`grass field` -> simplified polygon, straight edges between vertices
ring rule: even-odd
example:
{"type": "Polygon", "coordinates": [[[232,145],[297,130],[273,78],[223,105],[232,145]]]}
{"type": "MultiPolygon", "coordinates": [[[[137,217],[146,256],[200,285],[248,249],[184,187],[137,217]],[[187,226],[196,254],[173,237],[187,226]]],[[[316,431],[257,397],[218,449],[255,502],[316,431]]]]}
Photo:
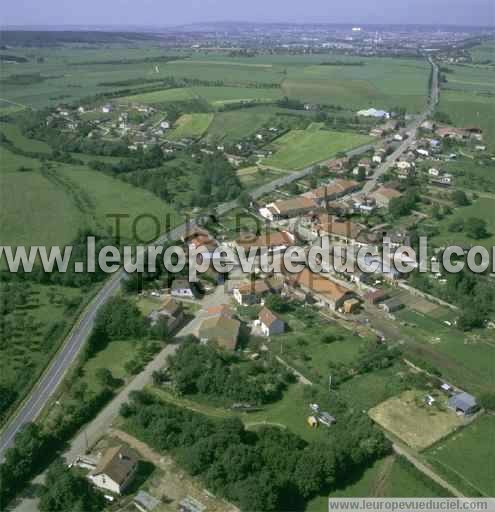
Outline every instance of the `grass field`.
{"type": "MultiPolygon", "coordinates": [[[[369,415],[379,425],[396,436],[411,447],[417,450],[422,450],[437,442],[462,425],[462,420],[458,418],[454,412],[449,410],[439,410],[434,407],[429,407],[422,403],[424,392],[407,391],[397,397],[391,398],[370,410],[369,415]]],[[[437,397],[437,401],[441,401],[441,397],[437,397]]]]}
{"type": "Polygon", "coordinates": [[[438,246],[459,245],[483,245],[489,249],[495,245],[495,210],[493,206],[494,199],[484,198],[479,198],[470,205],[465,207],[455,209],[453,214],[446,217],[441,221],[436,224],[440,230],[440,234],[432,238],[431,242],[438,246]],[[489,237],[481,240],[476,240],[469,237],[464,233],[452,233],[448,231],[448,227],[453,221],[461,219],[466,220],[471,217],[475,217],[483,219],[487,222],[488,227],[489,237]]]}
{"type": "Polygon", "coordinates": [[[10,123],[0,123],[0,132],[4,134],[15,146],[25,151],[43,153],[47,155],[51,153],[51,149],[49,145],[44,142],[26,138],[21,132],[17,125],[10,123]]]}
{"type": "Polygon", "coordinates": [[[276,153],[264,162],[266,165],[278,168],[294,170],[303,168],[310,165],[330,158],[340,152],[354,148],[369,142],[371,138],[367,136],[349,133],[329,131],[315,131],[293,130],[275,141],[274,146],[276,149],[276,153]]]}
{"type": "MultiPolygon", "coordinates": [[[[41,174],[39,161],[14,154],[2,148],[1,152],[2,170],[0,174],[0,228],[2,232],[2,240],[5,245],[63,245],[73,240],[80,229],[89,228],[98,229],[103,232],[111,232],[115,222],[107,216],[114,214],[130,215],[122,220],[122,237],[135,240],[132,226],[137,216],[149,213],[158,219],[161,231],[165,230],[167,214],[173,226],[179,221],[179,217],[171,207],[150,192],[134,187],[114,178],[81,166],[54,164],[53,170],[48,174],[41,174]],[[21,165],[33,170],[25,172],[18,171],[21,165]]],[[[149,219],[144,219],[137,224],[137,235],[144,239],[150,239],[155,232],[155,222],[149,219]]]]}
{"type": "Polygon", "coordinates": [[[484,41],[481,45],[471,48],[469,52],[472,58],[475,63],[490,61],[494,64],[495,58],[495,41],[484,41]]]}
{"type": "Polygon", "coordinates": [[[198,113],[194,114],[185,114],[180,117],[175,124],[173,130],[169,133],[166,136],[172,139],[191,138],[201,138],[208,128],[213,119],[214,115],[212,114],[201,114],[198,113]]]}
{"type": "Polygon", "coordinates": [[[432,463],[439,472],[456,485],[463,485],[470,496],[469,491],[476,490],[481,494],[487,496],[495,496],[495,448],[495,415],[484,415],[465,428],[456,433],[443,442],[433,447],[425,453],[428,461],[432,463]]]}
{"type": "Polygon", "coordinates": [[[457,187],[482,192],[486,192],[495,193],[495,162],[484,162],[473,159],[460,156],[455,161],[447,162],[443,165],[442,169],[454,175],[457,187]]]}
{"type": "Polygon", "coordinates": [[[241,169],[236,172],[240,180],[244,187],[249,190],[260,186],[281,177],[286,173],[283,171],[267,168],[260,166],[254,166],[241,169]]]}

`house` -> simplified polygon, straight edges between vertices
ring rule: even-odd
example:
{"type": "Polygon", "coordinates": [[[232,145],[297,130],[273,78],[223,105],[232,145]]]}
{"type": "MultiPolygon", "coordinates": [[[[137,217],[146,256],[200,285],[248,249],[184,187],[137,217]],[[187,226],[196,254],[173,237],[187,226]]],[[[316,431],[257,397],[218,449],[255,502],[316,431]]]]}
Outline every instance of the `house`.
{"type": "Polygon", "coordinates": [[[443,139],[450,139],[454,140],[461,141],[468,138],[469,134],[466,130],[458,128],[452,127],[441,127],[436,130],[436,135],[443,139]]]}
{"type": "Polygon", "coordinates": [[[377,154],[375,154],[372,158],[372,162],[377,164],[381,164],[383,160],[381,155],[377,154]]]}
{"type": "Polygon", "coordinates": [[[333,172],[339,172],[345,170],[349,164],[349,158],[345,157],[347,158],[340,158],[332,160],[327,164],[329,170],[333,172]]]}
{"type": "Polygon", "coordinates": [[[318,420],[316,416],[309,416],[307,419],[307,424],[312,428],[316,428],[318,425],[318,420]]]}
{"type": "Polygon", "coordinates": [[[360,183],[353,180],[337,179],[328,185],[317,188],[308,192],[303,196],[310,198],[320,205],[325,205],[328,201],[333,201],[341,197],[349,194],[357,190],[361,187],[360,183]]]}
{"type": "Polygon", "coordinates": [[[399,134],[395,134],[393,138],[393,140],[400,142],[404,140],[404,139],[403,135],[399,134]]]}
{"type": "Polygon", "coordinates": [[[160,501],[156,498],[152,496],[148,493],[144,491],[140,490],[134,498],[133,502],[137,509],[141,512],[150,512],[157,508],[160,504],[160,501]]]}
{"type": "Polygon", "coordinates": [[[476,151],[486,151],[486,146],[484,145],[476,145],[475,148],[476,151]]]}
{"type": "Polygon", "coordinates": [[[431,176],[436,177],[440,176],[441,171],[435,168],[431,168],[428,170],[428,174],[431,176]]]}
{"type": "Polygon", "coordinates": [[[342,241],[347,243],[356,241],[360,233],[366,229],[365,226],[358,224],[346,219],[324,213],[314,216],[312,232],[316,237],[327,236],[334,240],[342,241]]]}
{"type": "Polygon", "coordinates": [[[379,207],[387,207],[388,209],[391,200],[397,198],[401,197],[401,192],[391,188],[385,187],[381,187],[369,195],[374,199],[379,207]]]}
{"type": "Polygon", "coordinates": [[[345,314],[353,314],[358,312],[361,304],[360,301],[354,298],[352,298],[344,301],[343,306],[343,310],[345,314]]]}
{"type": "Polygon", "coordinates": [[[102,107],[102,113],[111,113],[113,109],[112,106],[113,105],[108,104],[103,106],[102,107]]]}
{"type": "Polygon", "coordinates": [[[387,299],[388,295],[386,293],[383,289],[374,289],[376,290],[371,290],[364,294],[363,299],[370,304],[375,305],[387,299]]]}
{"type": "Polygon", "coordinates": [[[233,295],[235,300],[241,305],[247,306],[257,304],[262,302],[263,297],[271,293],[280,293],[283,288],[283,280],[276,277],[265,279],[260,279],[242,284],[236,288],[233,289],[233,295]]]}
{"type": "Polygon", "coordinates": [[[136,471],[138,464],[138,460],[134,452],[122,446],[116,446],[107,449],[105,453],[94,470],[88,474],[88,479],[96,486],[101,489],[107,490],[115,494],[121,494],[127,487],[131,481],[136,471]]]}
{"type": "Polygon", "coordinates": [[[292,275],[294,279],[293,284],[297,286],[312,297],[321,306],[329,307],[330,309],[337,310],[341,308],[346,300],[355,297],[355,294],[350,290],[334,282],[319,274],[313,273],[309,269],[305,268],[301,273],[292,275]]]}
{"type": "Polygon", "coordinates": [[[428,394],[427,394],[424,399],[426,405],[431,406],[436,402],[436,400],[432,395],[428,394]]]}
{"type": "Polygon", "coordinates": [[[233,318],[229,318],[221,314],[205,318],[201,323],[197,332],[197,336],[201,342],[214,342],[220,347],[224,349],[233,351],[236,349],[240,330],[240,324],[239,320],[233,318]]]}
{"type": "Polygon", "coordinates": [[[365,110],[361,110],[357,112],[357,116],[364,117],[368,117],[389,119],[391,115],[387,112],[382,110],[378,110],[374,108],[372,108],[365,110]]]}
{"type": "Polygon", "coordinates": [[[369,133],[370,136],[377,137],[382,137],[384,134],[384,129],[378,128],[373,128],[369,133]]]}
{"type": "Polygon", "coordinates": [[[284,333],[285,329],[285,322],[268,308],[264,307],[259,314],[258,321],[257,321],[263,335],[268,337],[270,336],[284,333]]]}
{"type": "Polygon", "coordinates": [[[161,318],[166,320],[168,330],[173,332],[184,319],[184,314],[182,304],[176,301],[171,297],[166,297],[161,306],[160,309],[153,311],[149,316],[152,326],[156,325],[161,318]]]}
{"type": "Polygon", "coordinates": [[[448,406],[454,410],[458,413],[465,415],[470,415],[476,412],[479,408],[478,404],[475,397],[465,392],[461,392],[451,397],[448,402],[448,406]]]}
{"type": "Polygon", "coordinates": [[[191,496],[188,496],[180,501],[178,508],[178,512],[205,512],[207,507],[203,504],[191,496]]]}
{"type": "Polygon", "coordinates": [[[161,129],[166,130],[170,128],[170,123],[167,121],[163,121],[161,122],[160,123],[160,128],[163,128],[161,129]]]}
{"type": "Polygon", "coordinates": [[[392,298],[383,302],[380,306],[385,312],[390,313],[396,312],[404,307],[403,303],[397,298],[392,298]]]}
{"type": "Polygon", "coordinates": [[[423,149],[417,149],[416,152],[419,155],[425,157],[429,157],[429,152],[427,150],[423,149]]]}
{"type": "Polygon", "coordinates": [[[318,208],[317,203],[312,198],[300,196],[291,199],[278,201],[269,204],[259,210],[260,215],[271,221],[290,218],[306,214],[307,213],[318,208]]]}
{"type": "Polygon", "coordinates": [[[192,299],[196,298],[197,294],[196,288],[194,284],[182,279],[175,279],[172,285],[171,291],[171,295],[175,297],[188,298],[192,299]]]}
{"type": "Polygon", "coordinates": [[[281,252],[289,247],[294,245],[295,241],[295,236],[291,233],[287,231],[274,231],[258,236],[254,236],[250,234],[245,234],[235,241],[236,246],[247,251],[254,247],[261,250],[265,250],[269,253],[281,252]]]}
{"type": "Polygon", "coordinates": [[[453,175],[448,173],[443,173],[445,174],[441,174],[437,177],[433,177],[435,178],[431,179],[431,183],[436,185],[441,186],[447,187],[452,185],[454,181],[454,179],[453,175]]]}
{"type": "Polygon", "coordinates": [[[429,120],[425,121],[419,126],[423,129],[429,131],[433,131],[434,127],[434,125],[432,121],[427,121],[429,120]]]}

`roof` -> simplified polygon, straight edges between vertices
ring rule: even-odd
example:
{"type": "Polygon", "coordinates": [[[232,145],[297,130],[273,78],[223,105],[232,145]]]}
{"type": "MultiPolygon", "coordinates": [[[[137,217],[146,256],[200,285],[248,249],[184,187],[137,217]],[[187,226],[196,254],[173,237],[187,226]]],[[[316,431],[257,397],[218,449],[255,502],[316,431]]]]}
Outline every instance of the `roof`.
{"type": "Polygon", "coordinates": [[[137,457],[132,451],[125,447],[121,446],[116,446],[107,449],[104,455],[99,462],[96,468],[92,471],[91,475],[103,474],[107,476],[115,482],[120,485],[126,481],[130,473],[138,461],[137,457]]]}
{"type": "Polygon", "coordinates": [[[377,302],[381,300],[384,300],[387,296],[386,292],[382,289],[379,289],[375,290],[371,290],[366,293],[363,298],[368,301],[373,302],[377,302]]]}
{"type": "Polygon", "coordinates": [[[319,274],[313,273],[309,269],[305,268],[302,272],[297,275],[297,283],[301,286],[305,287],[317,294],[326,296],[335,301],[339,300],[352,291],[326,278],[319,274]]]}
{"type": "Polygon", "coordinates": [[[162,304],[160,308],[160,312],[163,312],[173,316],[182,308],[182,305],[176,301],[171,297],[166,297],[162,303],[162,304]]]}
{"type": "Polygon", "coordinates": [[[277,201],[267,206],[273,208],[277,212],[282,215],[290,213],[292,211],[305,210],[309,210],[317,207],[316,203],[309,197],[301,196],[289,199],[277,201]]]}
{"type": "Polygon", "coordinates": [[[205,312],[209,315],[207,316],[222,316],[226,318],[230,318],[233,316],[233,312],[231,307],[227,304],[213,306],[206,308],[205,312]]]}
{"type": "Polygon", "coordinates": [[[283,285],[283,280],[273,277],[275,278],[264,279],[260,279],[253,282],[250,281],[240,285],[238,289],[239,293],[247,295],[250,294],[260,295],[272,291],[278,291],[282,289],[283,285]]]}
{"type": "Polygon", "coordinates": [[[455,395],[449,399],[449,405],[455,409],[459,409],[463,411],[467,411],[477,406],[477,402],[475,397],[465,392],[460,393],[455,395]]]}
{"type": "Polygon", "coordinates": [[[260,311],[259,316],[259,320],[265,325],[269,327],[278,320],[282,321],[280,317],[279,317],[274,313],[270,310],[265,307],[260,311]]]}
{"type": "Polygon", "coordinates": [[[186,280],[182,279],[175,279],[172,285],[172,290],[185,289],[192,289],[192,287],[190,283],[186,280]]]}
{"type": "Polygon", "coordinates": [[[145,510],[150,511],[154,510],[156,508],[160,505],[160,501],[156,498],[144,491],[139,491],[134,498],[134,502],[135,502],[142,506],[145,510]]]}
{"type": "Polygon", "coordinates": [[[217,342],[220,347],[235,351],[240,328],[240,323],[237,319],[227,318],[220,315],[215,317],[207,318],[201,322],[198,332],[200,338],[205,338],[213,340],[217,342]]]}
{"type": "Polygon", "coordinates": [[[403,305],[399,298],[395,297],[393,297],[383,302],[383,303],[387,308],[392,309],[397,309],[402,307],[403,305]]]}
{"type": "Polygon", "coordinates": [[[183,239],[186,241],[192,238],[198,237],[201,236],[205,237],[210,238],[210,233],[206,230],[195,225],[194,226],[190,226],[186,231],[183,236],[183,239]]]}
{"type": "Polygon", "coordinates": [[[320,187],[311,191],[307,193],[307,197],[318,199],[320,199],[337,195],[343,195],[350,192],[356,188],[360,185],[357,181],[341,179],[337,179],[328,185],[320,187]]]}
{"type": "Polygon", "coordinates": [[[346,219],[342,219],[338,217],[326,214],[319,214],[316,226],[317,228],[325,233],[355,239],[358,237],[359,233],[365,229],[364,226],[362,226],[346,219]]]}
{"type": "Polygon", "coordinates": [[[400,197],[403,194],[397,190],[390,188],[385,187],[381,187],[369,195],[376,198],[377,195],[388,199],[392,199],[400,197]]]}
{"type": "Polygon", "coordinates": [[[250,234],[241,236],[236,242],[236,244],[245,248],[255,247],[262,248],[266,247],[268,248],[281,247],[285,246],[286,247],[293,245],[295,237],[286,231],[276,232],[271,232],[255,237],[250,234]]]}

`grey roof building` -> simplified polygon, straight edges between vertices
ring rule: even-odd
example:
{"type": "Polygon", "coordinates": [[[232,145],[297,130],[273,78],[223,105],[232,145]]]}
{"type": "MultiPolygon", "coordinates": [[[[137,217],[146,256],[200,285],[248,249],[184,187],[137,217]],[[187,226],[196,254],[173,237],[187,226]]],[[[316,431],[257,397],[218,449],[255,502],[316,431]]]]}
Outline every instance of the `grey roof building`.
{"type": "Polygon", "coordinates": [[[449,407],[453,409],[457,412],[461,412],[465,415],[469,415],[474,413],[478,408],[478,404],[475,397],[465,392],[461,392],[451,397],[448,402],[449,407]]]}

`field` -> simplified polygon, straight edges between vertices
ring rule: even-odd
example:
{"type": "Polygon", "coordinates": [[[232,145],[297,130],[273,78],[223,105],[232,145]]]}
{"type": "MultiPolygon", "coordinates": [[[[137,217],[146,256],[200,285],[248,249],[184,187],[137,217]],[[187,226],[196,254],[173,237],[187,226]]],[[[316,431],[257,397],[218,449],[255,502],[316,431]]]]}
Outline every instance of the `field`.
{"type": "Polygon", "coordinates": [[[495,149],[495,104],[493,100],[495,93],[495,69],[486,67],[464,66],[449,66],[453,73],[447,73],[448,81],[441,93],[439,110],[448,114],[454,124],[461,126],[475,125],[480,127],[484,130],[485,141],[491,150],[495,149]]]}
{"type": "Polygon", "coordinates": [[[495,193],[495,162],[491,162],[481,161],[461,156],[454,161],[445,163],[441,169],[452,174],[455,178],[457,188],[462,188],[482,192],[495,193]]]}
{"type": "MultiPolygon", "coordinates": [[[[369,415],[379,425],[396,436],[412,448],[416,450],[423,450],[446,436],[462,425],[462,420],[458,418],[454,412],[449,410],[439,410],[435,406],[429,407],[422,403],[423,394],[415,391],[407,391],[397,397],[391,398],[370,410],[369,415]]],[[[442,400],[438,396],[437,401],[442,400]]]]}
{"type": "Polygon", "coordinates": [[[270,101],[280,98],[281,94],[279,88],[269,88],[265,89],[250,87],[192,87],[172,89],[166,89],[153,92],[134,95],[123,98],[124,102],[134,102],[148,104],[159,104],[174,101],[181,101],[193,99],[203,99],[215,106],[220,106],[226,103],[241,101],[250,101],[254,100],[263,102],[270,101]]]}
{"type": "MultiPolygon", "coordinates": [[[[0,174],[0,201],[2,205],[0,213],[0,225],[4,245],[63,245],[73,240],[80,229],[86,228],[98,229],[102,232],[111,232],[114,225],[109,215],[116,214],[130,215],[122,221],[122,236],[126,239],[136,240],[132,225],[138,215],[151,214],[158,219],[161,231],[165,230],[167,214],[171,216],[172,225],[177,223],[179,218],[172,208],[151,193],[134,187],[121,181],[85,167],[60,164],[55,164],[50,173],[41,174],[39,161],[14,154],[1,147],[2,172],[0,174]],[[22,166],[31,170],[22,172],[17,169],[22,166]]],[[[149,219],[144,219],[137,224],[137,235],[144,239],[150,239],[155,233],[155,223],[149,219]]]]}
{"type": "Polygon", "coordinates": [[[468,495],[472,495],[473,490],[484,496],[495,496],[495,481],[493,477],[495,473],[495,445],[494,441],[495,429],[495,415],[484,415],[465,428],[457,432],[443,442],[429,449],[425,454],[429,462],[433,464],[437,470],[456,485],[462,486],[461,489],[466,488],[468,495]]]}
{"type": "Polygon", "coordinates": [[[236,172],[240,180],[244,187],[249,190],[257,187],[281,177],[286,172],[261,166],[254,166],[241,169],[236,172]]]}
{"type": "Polygon", "coordinates": [[[482,245],[489,249],[495,245],[495,211],[493,207],[493,199],[481,197],[468,206],[455,209],[453,214],[448,216],[436,224],[440,230],[440,234],[432,238],[431,242],[437,246],[460,245],[482,245]],[[487,222],[488,227],[489,237],[481,240],[476,240],[469,237],[464,233],[452,233],[448,231],[448,227],[453,221],[462,219],[466,220],[471,217],[475,217],[483,219],[487,222]]]}
{"type": "Polygon", "coordinates": [[[330,158],[340,152],[348,150],[368,143],[371,139],[370,137],[356,134],[330,131],[317,131],[293,130],[275,141],[274,146],[277,149],[275,155],[267,159],[264,163],[269,166],[277,168],[296,170],[330,158]]]}
{"type": "Polygon", "coordinates": [[[14,145],[24,151],[43,153],[47,155],[51,153],[51,149],[49,145],[42,141],[38,141],[31,139],[29,139],[23,135],[17,125],[10,123],[0,123],[0,132],[4,134],[14,145]]]}
{"type": "Polygon", "coordinates": [[[331,56],[283,56],[261,55],[248,60],[210,53],[189,58],[184,53],[179,60],[159,62],[166,54],[162,49],[138,45],[137,47],[97,48],[62,46],[52,49],[38,48],[9,50],[11,54],[27,58],[28,62],[15,65],[0,62],[2,78],[6,79],[2,85],[2,97],[18,105],[5,104],[2,109],[17,109],[27,106],[38,108],[63,102],[73,102],[82,98],[112,91],[123,91],[123,95],[135,101],[155,103],[188,99],[199,96],[216,105],[231,101],[250,100],[269,101],[285,95],[306,102],[340,105],[348,109],[358,109],[372,106],[391,109],[401,105],[411,111],[420,111],[425,103],[430,66],[423,60],[331,56]],[[134,88],[149,86],[152,80],[164,79],[172,76],[178,79],[185,78],[221,83],[220,87],[198,87],[167,90],[144,94],[128,94],[130,82],[134,88]],[[363,64],[354,66],[324,66],[320,64],[336,59],[363,64]],[[20,86],[10,77],[20,74],[33,76],[32,84],[25,80],[20,86]],[[264,88],[260,86],[280,86],[280,88],[264,88]]]}
{"type": "Polygon", "coordinates": [[[183,114],[177,121],[174,126],[174,129],[166,135],[173,139],[190,138],[200,138],[205,133],[213,119],[213,114],[183,114]]]}
{"type": "Polygon", "coordinates": [[[495,41],[486,41],[482,43],[482,44],[471,49],[470,52],[472,58],[475,63],[486,62],[491,61],[489,62],[494,63],[495,45],[495,41]]]}

